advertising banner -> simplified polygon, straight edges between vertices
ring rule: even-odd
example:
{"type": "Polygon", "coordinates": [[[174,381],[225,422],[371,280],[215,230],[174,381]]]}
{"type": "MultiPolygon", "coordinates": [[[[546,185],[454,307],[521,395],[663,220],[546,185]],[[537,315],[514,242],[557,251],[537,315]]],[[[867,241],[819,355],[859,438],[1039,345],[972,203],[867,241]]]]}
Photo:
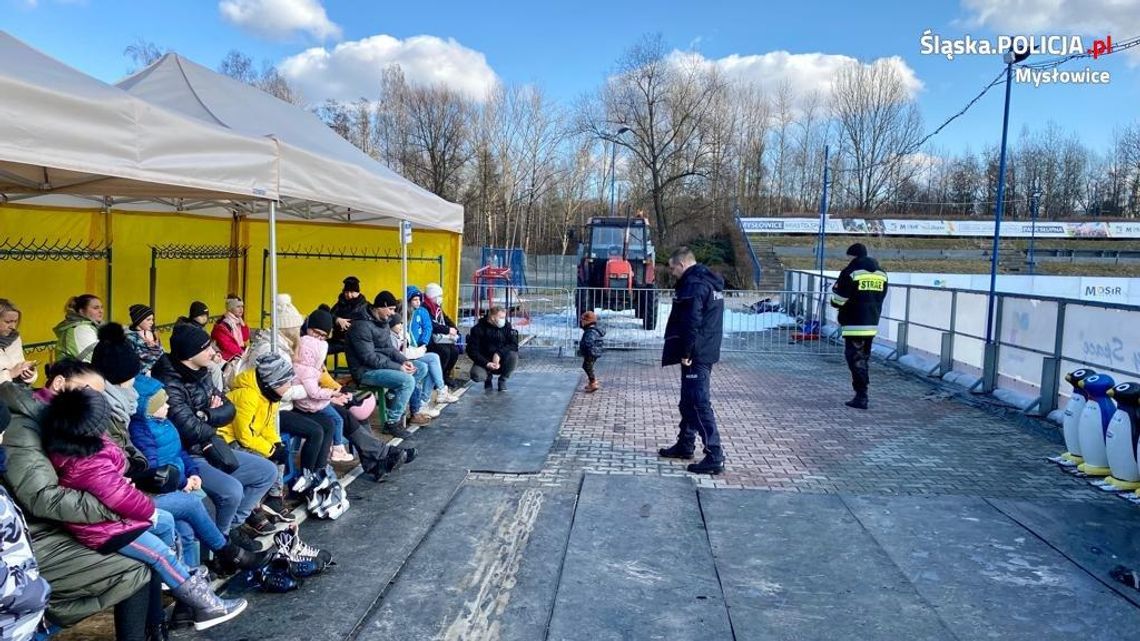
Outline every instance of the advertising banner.
{"type": "MultiPolygon", "coordinates": [[[[993,220],[937,220],[828,218],[826,226],[828,234],[972,237],[993,237],[995,226],[993,220]]],[[[1140,222],[1070,222],[1042,221],[1032,222],[1020,220],[1003,222],[1000,236],[1010,238],[1111,238],[1140,239],[1140,222]]],[[[819,218],[778,218],[742,218],[741,223],[745,233],[770,234],[819,234],[819,218]]]]}

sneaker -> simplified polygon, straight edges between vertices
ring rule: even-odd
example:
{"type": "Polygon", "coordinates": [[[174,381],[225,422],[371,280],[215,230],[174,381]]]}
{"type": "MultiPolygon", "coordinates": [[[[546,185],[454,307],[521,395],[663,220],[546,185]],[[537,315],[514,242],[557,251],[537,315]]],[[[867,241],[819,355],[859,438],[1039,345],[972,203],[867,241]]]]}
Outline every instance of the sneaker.
{"type": "Polygon", "coordinates": [[[442,390],[437,390],[435,396],[435,403],[445,405],[455,403],[459,401],[459,396],[456,395],[448,389],[444,389],[442,390]]]}
{"type": "Polygon", "coordinates": [[[266,515],[263,512],[255,510],[250,515],[242,526],[249,535],[254,538],[274,534],[287,525],[283,523],[275,523],[266,515]]]}
{"type": "Polygon", "coordinates": [[[249,551],[257,553],[263,552],[266,548],[243,530],[243,526],[238,526],[231,529],[227,536],[229,540],[239,546],[249,551]]]}
{"type": "Polygon", "coordinates": [[[258,509],[264,513],[270,520],[279,523],[292,523],[296,522],[296,518],[293,513],[293,509],[288,506],[283,498],[279,496],[267,496],[263,500],[258,509]]]}
{"type": "Polygon", "coordinates": [[[403,428],[399,422],[395,422],[393,423],[386,423],[381,433],[385,434],[403,439],[409,439],[413,433],[403,428]]]}
{"type": "Polygon", "coordinates": [[[330,451],[330,460],[334,462],[350,462],[356,458],[347,451],[346,445],[333,445],[330,451]]]}
{"type": "Polygon", "coordinates": [[[659,456],[664,458],[685,459],[692,459],[694,456],[694,449],[688,448],[680,443],[676,443],[668,448],[662,448],[658,450],[659,456]]]}
{"type": "Polygon", "coordinates": [[[588,383],[584,389],[584,393],[592,393],[598,391],[601,387],[600,383],[596,381],[588,383]]]}
{"type": "Polygon", "coordinates": [[[414,415],[407,421],[411,425],[424,426],[430,424],[432,418],[426,414],[422,410],[414,415]]]}
{"type": "Polygon", "coordinates": [[[438,418],[441,412],[438,408],[434,407],[424,406],[420,413],[426,416],[431,419],[438,418]]]}
{"type": "Polygon", "coordinates": [[[869,405],[867,396],[862,395],[858,395],[851,400],[845,403],[846,406],[856,409],[867,410],[869,405]]]}

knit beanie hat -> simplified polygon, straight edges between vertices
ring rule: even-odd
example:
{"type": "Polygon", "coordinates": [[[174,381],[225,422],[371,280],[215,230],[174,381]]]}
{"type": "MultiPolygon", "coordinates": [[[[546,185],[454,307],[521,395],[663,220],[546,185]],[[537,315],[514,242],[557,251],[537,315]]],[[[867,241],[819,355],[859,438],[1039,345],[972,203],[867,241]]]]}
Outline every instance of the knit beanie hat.
{"type": "Polygon", "coordinates": [[[198,316],[209,315],[209,310],[206,304],[200,301],[193,301],[190,306],[188,318],[192,319],[198,316]]]}
{"type": "Polygon", "coordinates": [[[846,256],[857,257],[865,257],[869,254],[867,249],[862,243],[854,243],[846,251],[846,256]]]}
{"type": "Polygon", "coordinates": [[[358,278],[354,276],[348,276],[343,281],[343,292],[360,292],[360,282],[358,278]]]}
{"type": "Polygon", "coordinates": [[[99,328],[98,333],[98,341],[93,351],[91,363],[110,384],[120,385],[136,377],[142,368],[141,362],[134,348],[127,340],[126,334],[122,326],[116,323],[110,323],[99,328]]]}
{"type": "Polygon", "coordinates": [[[314,329],[322,331],[328,334],[332,332],[334,321],[332,314],[328,311],[324,309],[317,309],[309,315],[307,324],[309,329],[314,329]]]}
{"type": "Polygon", "coordinates": [[[385,290],[378,293],[373,302],[373,307],[397,307],[400,303],[391,292],[387,290],[385,290]]]}
{"type": "Polygon", "coordinates": [[[170,341],[171,353],[175,361],[186,361],[198,355],[208,347],[210,342],[210,337],[202,328],[191,325],[175,325],[170,341]]]}
{"type": "Polygon", "coordinates": [[[102,436],[112,420],[112,410],[104,395],[90,388],[63,390],[54,396],[41,417],[41,424],[44,428],[44,446],[47,451],[72,456],[89,456],[102,449],[102,436]]]}
{"type": "Polygon", "coordinates": [[[278,329],[283,329],[300,328],[304,323],[305,319],[292,303],[290,294],[281,293],[277,295],[276,305],[278,329]]]}
{"type": "Polygon", "coordinates": [[[152,395],[148,401],[146,410],[147,416],[154,416],[168,401],[168,396],[165,389],[160,389],[152,395]]]}
{"type": "Polygon", "coordinates": [[[227,312],[231,312],[244,305],[243,300],[235,294],[230,294],[226,296],[225,305],[227,312]]]}
{"type": "Polygon", "coordinates": [[[443,296],[443,291],[440,285],[436,283],[429,283],[426,287],[424,292],[426,297],[432,299],[443,296]]]}
{"type": "Polygon", "coordinates": [[[153,309],[147,305],[143,304],[130,305],[129,314],[131,320],[130,329],[137,330],[139,325],[148,317],[153,315],[154,313],[153,309]]]}
{"type": "Polygon", "coordinates": [[[256,376],[260,385],[270,388],[277,388],[292,381],[294,377],[294,371],[291,364],[277,353],[268,353],[260,356],[255,360],[256,376]]]}
{"type": "Polygon", "coordinates": [[[410,303],[413,298],[419,298],[423,303],[423,295],[421,291],[414,285],[409,285],[406,289],[406,300],[410,303]]]}

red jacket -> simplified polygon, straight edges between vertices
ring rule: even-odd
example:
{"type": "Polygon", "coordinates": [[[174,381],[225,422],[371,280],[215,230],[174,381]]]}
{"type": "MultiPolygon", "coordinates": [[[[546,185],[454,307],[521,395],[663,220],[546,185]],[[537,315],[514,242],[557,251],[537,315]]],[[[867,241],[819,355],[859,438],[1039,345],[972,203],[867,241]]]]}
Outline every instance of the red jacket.
{"type": "Polygon", "coordinates": [[[127,459],[123,451],[104,434],[102,438],[103,446],[99,452],[89,456],[74,456],[56,453],[49,453],[50,460],[57,471],[60,486],[89,493],[109,509],[120,516],[120,520],[95,523],[64,523],[66,528],[82,545],[106,553],[114,550],[101,550],[107,543],[118,542],[117,549],[131,539],[128,534],[142,532],[151,526],[151,518],[155,511],[155,506],[152,500],[133,486],[124,475],[127,468],[127,459]]]}
{"type": "Polygon", "coordinates": [[[224,361],[229,361],[242,355],[245,350],[245,345],[249,343],[250,333],[249,327],[243,322],[239,328],[243,341],[239,344],[231,327],[224,317],[215,324],[211,334],[211,338],[217,346],[224,361]]]}

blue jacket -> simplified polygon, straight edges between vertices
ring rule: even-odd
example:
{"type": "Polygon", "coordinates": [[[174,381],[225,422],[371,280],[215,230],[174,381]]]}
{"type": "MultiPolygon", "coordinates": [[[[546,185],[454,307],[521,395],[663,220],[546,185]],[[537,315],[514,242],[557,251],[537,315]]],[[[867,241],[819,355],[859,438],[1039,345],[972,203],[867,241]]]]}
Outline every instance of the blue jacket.
{"type": "Polygon", "coordinates": [[[414,342],[415,346],[426,346],[430,344],[433,332],[433,324],[431,316],[427,309],[421,306],[409,317],[409,332],[414,342]]]}
{"type": "Polygon", "coordinates": [[[170,420],[146,416],[149,401],[164,386],[156,379],[140,374],[135,380],[134,386],[139,395],[138,409],[129,424],[130,441],[146,456],[150,468],[154,469],[160,466],[170,464],[178,468],[182,474],[182,479],[178,485],[183,486],[187,478],[198,474],[198,467],[183,448],[178,430],[170,420]]]}
{"type": "Polygon", "coordinates": [[[676,283],[672,309],[665,330],[665,340],[662,357],[662,367],[677,364],[687,357],[697,364],[711,365],[719,361],[723,329],[724,299],[724,280],[702,264],[697,264],[688,269],[676,283]]]}

